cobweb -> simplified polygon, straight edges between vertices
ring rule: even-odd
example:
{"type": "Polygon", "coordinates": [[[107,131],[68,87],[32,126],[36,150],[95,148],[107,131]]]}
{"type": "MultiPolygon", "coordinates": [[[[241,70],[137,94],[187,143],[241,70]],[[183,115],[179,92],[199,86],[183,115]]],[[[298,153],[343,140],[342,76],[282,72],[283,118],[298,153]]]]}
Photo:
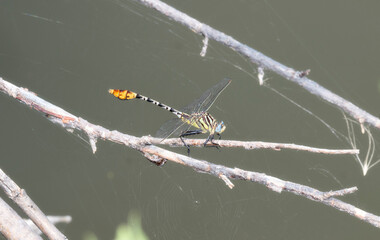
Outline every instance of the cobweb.
{"type": "MultiPolygon", "coordinates": [[[[272,82],[279,80],[274,76],[265,72],[265,77],[263,87],[269,90],[267,94],[275,94],[286,100],[292,106],[299,109],[316,120],[320,125],[324,127],[337,142],[347,147],[360,149],[361,153],[352,157],[361,168],[363,175],[367,174],[369,170],[379,162],[376,151],[376,147],[378,143],[372,135],[369,127],[358,123],[342,114],[339,122],[334,121],[334,125],[328,122],[333,121],[325,116],[320,114],[313,110],[313,106],[305,107],[300,100],[294,100],[287,92],[291,85],[281,85],[278,87],[272,82]]],[[[139,12],[140,6],[133,2],[116,1],[114,2],[128,11],[150,21],[166,24],[169,28],[168,32],[177,38],[184,42],[185,50],[182,51],[188,56],[197,56],[205,54],[201,61],[208,62],[214,62],[238,71],[249,80],[259,83],[261,73],[256,66],[244,57],[223,47],[213,41],[209,42],[207,52],[204,54],[204,43],[201,38],[196,36],[192,39],[187,38],[187,31],[176,27],[174,23],[159,14],[154,13],[148,14],[139,12]],[[198,44],[198,51],[194,50],[193,45],[198,44]]],[[[183,177],[191,182],[191,186],[185,181],[178,182],[173,174],[165,169],[166,180],[161,183],[170,187],[162,185],[162,189],[158,191],[154,201],[158,204],[158,198],[163,198],[166,204],[158,206],[151,207],[157,211],[157,216],[165,215],[169,218],[176,216],[167,222],[164,229],[155,229],[159,236],[164,239],[169,235],[176,233],[172,226],[181,227],[176,224],[178,216],[173,211],[181,211],[181,205],[176,201],[171,201],[171,197],[175,195],[180,195],[184,203],[187,203],[196,210],[202,209],[205,200],[194,192],[196,188],[196,179],[191,172],[184,175],[183,177]]],[[[325,74],[330,79],[334,82],[338,82],[329,71],[308,48],[280,15],[275,10],[268,1],[264,1],[267,10],[267,14],[272,21],[273,35],[276,36],[278,42],[281,42],[281,38],[277,28],[286,28],[293,38],[325,74]]],[[[244,204],[239,207],[232,210],[226,207],[226,203],[220,200],[223,194],[222,189],[215,194],[215,200],[220,207],[214,209],[220,214],[220,221],[225,221],[220,225],[224,224],[230,228],[230,239],[234,239],[235,234],[238,230],[238,226],[234,225],[232,220],[228,221],[224,220],[223,215],[225,214],[231,216],[227,211],[234,211],[233,218],[239,218],[248,206],[244,204]]],[[[311,167],[320,174],[330,178],[340,186],[344,186],[344,183],[331,171],[325,167],[315,168],[311,167]]],[[[185,84],[191,82],[191,84],[196,84],[183,72],[174,69],[172,70],[178,79],[179,84],[185,84]]],[[[205,239],[214,239],[215,236],[204,237],[207,232],[206,227],[198,226],[201,232],[200,235],[205,239]]],[[[237,134],[244,134],[229,121],[229,130],[237,134]]],[[[224,114],[228,115],[230,113],[217,103],[213,108],[217,109],[224,114]]],[[[252,199],[236,198],[230,202],[239,202],[246,203],[252,199]]],[[[340,92],[347,93],[345,89],[336,84],[340,92]]],[[[205,84],[199,84],[199,90],[200,92],[205,84]]],[[[173,51],[175,48],[167,47],[167,51],[173,51]]],[[[245,26],[245,31],[250,31],[249,27],[245,26]]],[[[337,108],[335,113],[340,114],[340,112],[337,108]]],[[[324,105],[324,102],[320,101],[319,104],[324,105]]],[[[248,82],[240,83],[249,85],[248,82]]],[[[161,61],[158,57],[156,61],[161,61]]]]}
{"type": "MultiPolygon", "coordinates": [[[[275,225],[284,226],[298,217],[300,212],[288,217],[286,207],[280,204],[288,201],[251,184],[242,184],[231,194],[220,180],[204,174],[195,174],[193,170],[167,164],[161,168],[135,160],[142,156],[125,151],[121,153],[125,161],[118,161],[100,151],[90,159],[82,159],[72,167],[67,175],[70,190],[81,205],[80,210],[88,215],[79,220],[86,223],[95,231],[102,224],[114,227],[120,222],[128,220],[127,208],[139,209],[146,231],[156,239],[173,239],[173,236],[182,236],[177,239],[251,239],[240,231],[255,228],[251,218],[260,219],[263,212],[260,206],[255,206],[255,201],[263,204],[269,212],[273,209],[280,213],[272,218],[275,225]],[[86,188],[70,178],[77,169],[81,169],[86,188]],[[109,199],[118,199],[111,202],[114,208],[110,207],[109,199]],[[137,176],[134,182],[127,176],[137,176]],[[98,212],[97,216],[92,215],[93,208],[98,212]],[[93,165],[100,167],[96,171],[92,169],[93,165]],[[96,207],[90,208],[91,203],[96,207]],[[98,179],[107,179],[102,182],[98,179]],[[104,188],[108,194],[103,193],[104,188]],[[246,212],[255,213],[251,215],[246,212]]],[[[132,68],[139,68],[142,76],[145,71],[144,58],[163,67],[157,70],[157,76],[163,71],[171,72],[173,80],[168,81],[191,91],[181,94],[173,92],[173,100],[164,103],[177,108],[175,97],[196,97],[219,79],[218,71],[222,72],[226,69],[239,78],[230,85],[243,85],[247,88],[259,88],[260,72],[254,64],[242,56],[213,41],[208,42],[207,52],[205,52],[203,38],[164,16],[134,1],[111,0],[112,4],[123,11],[123,14],[137,16],[146,23],[158,26],[165,26],[169,35],[181,42],[181,46],[163,44],[159,52],[141,51],[141,55],[133,57],[139,62],[132,66],[122,63],[104,78],[112,79],[122,75],[129,77],[128,70],[132,68]],[[199,58],[199,61],[215,68],[209,70],[216,79],[192,79],[191,72],[184,69],[194,67],[188,66],[181,68],[172,67],[170,62],[163,61],[163,55],[171,52],[171,56],[199,58]],[[205,57],[200,57],[202,50],[205,57]]],[[[247,140],[261,140],[248,138],[256,123],[252,122],[252,128],[242,128],[233,122],[245,117],[244,107],[236,111],[222,98],[245,107],[254,101],[270,101],[273,96],[279,96],[287,101],[289,108],[299,109],[306,120],[309,115],[316,120],[310,127],[317,123],[325,129],[338,145],[361,149],[361,153],[353,157],[361,168],[364,175],[379,162],[376,147],[379,143],[368,126],[358,123],[336,110],[341,117],[339,123],[315,110],[313,106],[305,106],[302,100],[293,97],[295,85],[278,83],[284,80],[264,71],[263,85],[259,91],[265,92],[267,99],[258,99],[253,96],[239,96],[229,88],[221,95],[211,110],[221,117],[226,116],[227,134],[247,140]],[[239,101],[234,101],[229,95],[239,101]]],[[[258,7],[266,16],[262,20],[277,43],[278,48],[282,47],[280,29],[285,29],[332,82],[339,83],[334,76],[312,52],[287,22],[275,9],[269,1],[255,1],[251,8],[258,7]]],[[[254,153],[244,153],[242,160],[230,161],[236,158],[229,150],[223,150],[222,154],[213,149],[196,149],[193,156],[217,162],[222,156],[230,159],[224,163],[238,167],[250,169],[257,167],[263,171],[285,174],[288,169],[276,170],[276,163],[266,160],[267,169],[256,163],[250,162],[254,153]]],[[[110,37],[123,42],[126,49],[138,48],[143,50],[150,39],[115,33],[110,37]]],[[[240,28],[246,38],[241,41],[253,41],[248,44],[254,48],[257,40],[263,49],[268,46],[260,41],[252,25],[263,23],[242,22],[240,28]]],[[[341,187],[346,183],[324,165],[320,167],[307,167],[330,179],[341,187]]],[[[67,24],[57,19],[24,11],[23,15],[45,23],[61,25],[67,24]]],[[[116,117],[136,119],[155,119],[155,113],[141,111],[129,116],[127,110],[116,117]]],[[[159,123],[155,121],[147,121],[148,134],[160,128],[159,123]],[[149,126],[158,123],[155,127],[149,126]]],[[[162,98],[159,91],[150,91],[156,95],[151,96],[140,89],[143,94],[158,100],[162,98]]],[[[112,233],[110,229],[107,233],[97,233],[105,239],[111,239],[112,233]]],[[[349,91],[336,84],[337,89],[347,95],[349,91]]],[[[220,16],[212,15],[217,13],[209,12],[209,21],[220,16]]],[[[88,144],[86,136],[78,134],[79,138],[88,144]]],[[[127,125],[134,130],[133,120],[129,120],[127,125]]],[[[142,106],[146,103],[131,103],[123,104],[142,106]]],[[[271,140],[276,142],[275,134],[271,133],[271,140]]],[[[67,72],[80,75],[70,68],[67,72]]],[[[279,136],[283,142],[289,136],[279,136]]],[[[111,146],[114,151],[118,151],[116,144],[111,146]]],[[[173,1],[180,9],[182,3],[173,1]]],[[[289,161],[290,168],[298,168],[289,161]]],[[[94,12],[101,13],[102,7],[94,12]]],[[[167,112],[168,120],[172,117],[167,112]]],[[[274,229],[267,229],[268,234],[274,229]]],[[[326,104],[320,100],[319,105],[326,104]]],[[[283,238],[279,235],[273,238],[283,238]]],[[[216,26],[223,30],[223,26],[216,26]]],[[[90,147],[83,144],[90,151],[90,147]]],[[[138,77],[133,75],[137,82],[138,77]]]]}

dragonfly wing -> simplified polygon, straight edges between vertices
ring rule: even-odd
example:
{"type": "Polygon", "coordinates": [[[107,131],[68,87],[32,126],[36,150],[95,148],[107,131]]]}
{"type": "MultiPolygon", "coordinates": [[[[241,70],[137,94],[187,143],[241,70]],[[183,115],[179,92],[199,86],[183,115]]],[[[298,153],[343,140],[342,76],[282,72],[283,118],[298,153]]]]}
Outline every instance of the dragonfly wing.
{"type": "MultiPolygon", "coordinates": [[[[222,91],[228,86],[231,81],[230,79],[225,78],[202,94],[201,97],[195,100],[191,103],[180,110],[181,112],[186,113],[190,115],[194,113],[198,113],[200,112],[207,111],[215,101],[222,91]]],[[[191,127],[192,123],[196,118],[192,119],[190,123],[184,123],[180,118],[176,118],[168,121],[162,125],[156,134],[157,137],[165,139],[172,135],[176,136],[176,137],[180,135],[191,127]]]]}
{"type": "Polygon", "coordinates": [[[164,123],[157,132],[156,135],[156,137],[160,138],[165,139],[173,135],[176,137],[178,137],[182,132],[187,130],[190,126],[184,122],[179,118],[174,118],[164,123]]]}
{"type": "Polygon", "coordinates": [[[230,79],[226,78],[225,78],[215,85],[209,89],[204,92],[201,96],[201,97],[193,101],[193,102],[186,106],[181,109],[181,111],[190,114],[197,112],[208,111],[208,110],[215,101],[216,99],[224,89],[228,86],[231,81],[230,79]]]}

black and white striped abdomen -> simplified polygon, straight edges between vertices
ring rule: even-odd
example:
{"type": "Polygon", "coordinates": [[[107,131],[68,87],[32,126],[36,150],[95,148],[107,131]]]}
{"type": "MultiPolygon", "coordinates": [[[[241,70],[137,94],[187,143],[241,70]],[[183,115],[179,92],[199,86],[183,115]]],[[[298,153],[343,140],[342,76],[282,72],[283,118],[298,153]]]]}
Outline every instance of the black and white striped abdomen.
{"type": "Polygon", "coordinates": [[[173,113],[174,114],[179,118],[181,118],[182,114],[183,113],[169,106],[159,102],[155,100],[145,96],[138,94],[137,93],[136,98],[149,102],[162,108],[173,113]]]}

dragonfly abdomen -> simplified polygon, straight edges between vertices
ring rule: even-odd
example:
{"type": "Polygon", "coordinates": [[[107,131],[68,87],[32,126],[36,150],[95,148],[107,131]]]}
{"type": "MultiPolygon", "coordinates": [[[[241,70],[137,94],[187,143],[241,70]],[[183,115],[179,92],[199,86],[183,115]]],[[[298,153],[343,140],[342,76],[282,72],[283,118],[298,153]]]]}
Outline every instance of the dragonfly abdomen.
{"type": "Polygon", "coordinates": [[[145,100],[143,101],[149,102],[175,114],[177,117],[182,118],[180,117],[184,114],[183,113],[171,107],[157,101],[148,97],[144,96],[134,92],[127,90],[113,89],[109,89],[109,93],[113,95],[117,98],[121,100],[125,100],[138,99],[145,100]]]}

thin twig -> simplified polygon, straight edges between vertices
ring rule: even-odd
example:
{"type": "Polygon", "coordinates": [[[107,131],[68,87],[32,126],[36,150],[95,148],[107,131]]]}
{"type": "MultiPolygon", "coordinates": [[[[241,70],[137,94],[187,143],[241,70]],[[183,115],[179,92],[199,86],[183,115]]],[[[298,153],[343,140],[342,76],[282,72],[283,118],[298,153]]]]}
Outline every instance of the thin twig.
{"type": "Polygon", "coordinates": [[[62,240],[67,239],[48,219],[33,201],[27,194],[24,189],[22,189],[11,179],[0,169],[0,187],[2,188],[9,198],[13,200],[28,216],[35,224],[49,239],[62,240]]]}
{"type": "Polygon", "coordinates": [[[304,88],[311,93],[323,99],[339,108],[361,123],[367,123],[379,129],[380,129],[380,119],[374,116],[334,93],[306,77],[308,75],[303,71],[299,72],[280,63],[266,56],[260,52],[238,41],[232,37],[207,25],[176,9],[167,4],[157,0],[136,0],[146,6],[156,10],[177,22],[182,24],[198,34],[206,36],[210,39],[217,41],[223,44],[242,55],[245,56],[260,67],[274,72],[288,80],[295,83],[304,88]]]}
{"type": "Polygon", "coordinates": [[[325,192],[324,195],[324,199],[330,198],[333,197],[342,196],[354,193],[355,192],[358,190],[357,187],[351,187],[353,188],[342,189],[344,190],[333,191],[325,192]]]}
{"type": "MultiPolygon", "coordinates": [[[[210,174],[222,179],[229,187],[233,186],[231,181],[225,179],[236,179],[255,182],[262,184],[270,189],[279,193],[286,191],[299,195],[314,201],[320,202],[356,217],[377,227],[380,228],[380,217],[362,210],[352,205],[332,197],[330,192],[323,192],[307,186],[287,181],[261,173],[243,170],[236,168],[231,168],[196,159],[169,151],[152,145],[146,145],[140,138],[115,131],[111,131],[101,126],[92,124],[81,118],[77,117],[54,105],[38,97],[34,94],[5,81],[0,78],[0,90],[43,113],[49,112],[49,120],[60,125],[66,129],[74,129],[85,132],[91,138],[95,139],[99,138],[110,141],[122,144],[142,152],[144,156],[156,163],[162,163],[167,160],[181,164],[190,167],[199,172],[210,174]]],[[[349,188],[333,192],[338,193],[352,193],[357,188],[349,188]]]]}
{"type": "MultiPolygon", "coordinates": [[[[53,224],[55,225],[61,223],[67,223],[65,224],[71,223],[73,217],[65,215],[67,216],[47,216],[48,220],[53,224]]],[[[40,235],[43,234],[39,228],[34,224],[32,220],[28,219],[24,219],[28,226],[36,233],[40,235]]]]}
{"type": "Polygon", "coordinates": [[[207,52],[208,45],[209,39],[207,36],[204,36],[203,42],[203,46],[201,51],[200,56],[205,57],[205,56],[207,52]]]}
{"type": "MultiPolygon", "coordinates": [[[[288,149],[302,151],[306,151],[315,153],[326,154],[350,154],[354,155],[359,154],[359,149],[328,149],[311,147],[302,145],[286,143],[277,143],[257,141],[247,141],[225,140],[215,140],[212,142],[219,144],[220,147],[224,147],[233,148],[241,147],[247,150],[262,149],[270,149],[278,151],[284,149],[288,149]]],[[[168,145],[173,147],[177,147],[179,146],[183,147],[183,143],[180,139],[176,138],[171,138],[163,140],[160,138],[156,138],[149,136],[145,136],[141,138],[141,143],[148,144],[157,144],[168,145]]],[[[205,141],[204,139],[186,139],[186,143],[190,146],[195,146],[202,147],[205,141]]],[[[212,146],[212,143],[208,143],[207,146],[212,146]]]]}

